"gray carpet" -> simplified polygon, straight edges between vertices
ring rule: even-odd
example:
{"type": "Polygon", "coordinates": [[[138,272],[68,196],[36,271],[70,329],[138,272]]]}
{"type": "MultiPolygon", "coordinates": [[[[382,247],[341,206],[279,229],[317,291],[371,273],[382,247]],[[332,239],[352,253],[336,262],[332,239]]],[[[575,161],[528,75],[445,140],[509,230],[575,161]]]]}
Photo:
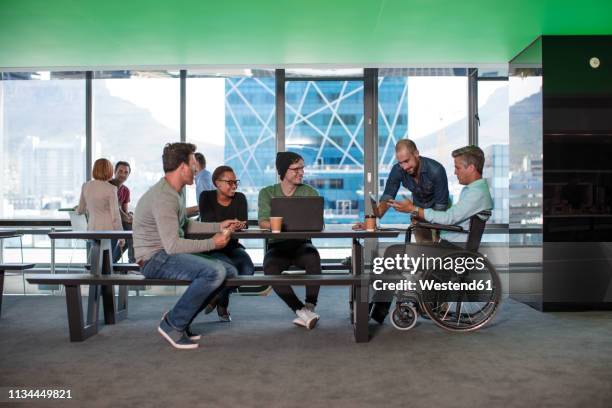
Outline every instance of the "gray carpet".
{"type": "Polygon", "coordinates": [[[174,407],[183,406],[226,407],[244,406],[279,407],[331,406],[486,407],[492,406],[517,407],[612,407],[612,312],[556,313],[544,314],[507,299],[492,325],[476,333],[468,334],[449,333],[424,320],[410,332],[398,332],[388,322],[382,326],[372,325],[372,340],[366,344],[355,344],[348,319],[347,288],[322,288],[318,310],[322,318],[316,330],[308,331],[291,325],[292,315],[276,296],[262,297],[233,296],[231,308],[234,321],[229,324],[216,322],[213,316],[200,316],[196,325],[205,335],[196,351],[174,351],[155,331],[161,313],[175,302],[173,297],[130,297],[130,319],[113,326],[103,326],[99,334],[82,343],[68,342],[66,311],[63,297],[27,297],[5,296],[0,327],[0,406],[18,406],[5,403],[8,388],[62,388],[72,390],[73,404],[32,402],[26,406],[129,406],[174,407]]]}

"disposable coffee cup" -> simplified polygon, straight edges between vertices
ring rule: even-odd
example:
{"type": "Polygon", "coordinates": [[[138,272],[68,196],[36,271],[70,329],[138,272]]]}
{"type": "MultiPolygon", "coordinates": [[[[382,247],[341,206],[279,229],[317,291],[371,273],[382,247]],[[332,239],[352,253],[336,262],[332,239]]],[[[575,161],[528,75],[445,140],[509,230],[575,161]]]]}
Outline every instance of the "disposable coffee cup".
{"type": "Polygon", "coordinates": [[[271,232],[274,233],[280,233],[282,228],[282,223],[283,217],[270,217],[271,232]]]}
{"type": "Polygon", "coordinates": [[[376,217],[372,215],[366,215],[365,218],[365,223],[366,231],[371,232],[375,231],[376,229],[376,217]]]}

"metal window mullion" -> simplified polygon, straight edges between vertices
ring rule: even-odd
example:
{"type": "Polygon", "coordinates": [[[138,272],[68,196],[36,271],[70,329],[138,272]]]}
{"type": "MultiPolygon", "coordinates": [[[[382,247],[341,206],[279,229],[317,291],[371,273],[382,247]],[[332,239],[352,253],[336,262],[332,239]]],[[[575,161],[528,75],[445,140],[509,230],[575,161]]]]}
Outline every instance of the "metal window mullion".
{"type": "MultiPolygon", "coordinates": [[[[367,194],[371,194],[378,198],[378,69],[372,68],[366,68],[364,71],[364,164],[364,210],[366,214],[372,214],[371,204],[367,194]]],[[[377,256],[378,248],[378,239],[365,239],[364,258],[366,259],[377,256]]]]}
{"type": "Polygon", "coordinates": [[[180,70],[180,142],[186,142],[186,80],[187,70],[180,70]]]}
{"type": "Polygon", "coordinates": [[[367,195],[371,193],[376,197],[378,193],[378,185],[377,181],[378,177],[377,155],[378,157],[377,146],[378,128],[377,124],[378,116],[377,102],[378,96],[378,70],[367,68],[363,71],[365,75],[364,80],[364,191],[367,193],[364,195],[366,212],[372,211],[367,195]]]}
{"type": "Polygon", "coordinates": [[[468,71],[468,145],[478,145],[478,128],[479,124],[478,113],[478,68],[470,68],[468,71]]]}
{"type": "Polygon", "coordinates": [[[90,181],[92,176],[93,154],[93,88],[92,90],[93,82],[93,71],[86,71],[85,76],[85,134],[86,138],[85,149],[86,153],[85,170],[85,177],[86,181],[90,181]]]}
{"type": "Polygon", "coordinates": [[[275,120],[276,126],[276,152],[285,151],[285,80],[285,69],[275,69],[275,102],[276,116],[275,120]]]}

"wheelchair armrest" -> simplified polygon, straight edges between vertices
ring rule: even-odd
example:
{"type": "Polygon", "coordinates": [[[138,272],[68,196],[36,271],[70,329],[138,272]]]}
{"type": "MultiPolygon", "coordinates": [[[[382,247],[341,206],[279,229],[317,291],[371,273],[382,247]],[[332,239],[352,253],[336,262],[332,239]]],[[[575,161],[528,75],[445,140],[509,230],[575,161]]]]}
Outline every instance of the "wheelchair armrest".
{"type": "Polygon", "coordinates": [[[413,226],[427,229],[445,231],[464,233],[468,233],[468,231],[464,230],[462,227],[454,225],[447,225],[431,223],[423,222],[416,222],[413,226]]]}

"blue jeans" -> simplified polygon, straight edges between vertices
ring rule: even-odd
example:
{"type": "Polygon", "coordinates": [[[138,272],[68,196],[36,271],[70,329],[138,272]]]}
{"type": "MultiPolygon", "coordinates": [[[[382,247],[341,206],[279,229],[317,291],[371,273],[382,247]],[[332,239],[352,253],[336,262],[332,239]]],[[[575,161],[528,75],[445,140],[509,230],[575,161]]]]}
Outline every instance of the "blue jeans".
{"type": "Polygon", "coordinates": [[[236,275],[237,271],[232,265],[213,259],[202,257],[195,254],[177,254],[169,255],[164,250],[160,250],[143,266],[142,273],[146,278],[169,279],[187,280],[192,282],[187,289],[167,315],[167,320],[169,324],[179,331],[185,330],[190,323],[205,306],[208,299],[223,283],[225,279],[236,275]]]}
{"type": "MultiPolygon", "coordinates": [[[[238,247],[230,249],[225,249],[221,251],[215,251],[207,253],[207,255],[234,266],[236,268],[239,275],[254,275],[254,266],[250,257],[243,247],[238,247]]],[[[223,288],[220,294],[218,305],[223,307],[227,307],[229,303],[229,297],[230,293],[235,291],[236,288],[223,288]]]]}

